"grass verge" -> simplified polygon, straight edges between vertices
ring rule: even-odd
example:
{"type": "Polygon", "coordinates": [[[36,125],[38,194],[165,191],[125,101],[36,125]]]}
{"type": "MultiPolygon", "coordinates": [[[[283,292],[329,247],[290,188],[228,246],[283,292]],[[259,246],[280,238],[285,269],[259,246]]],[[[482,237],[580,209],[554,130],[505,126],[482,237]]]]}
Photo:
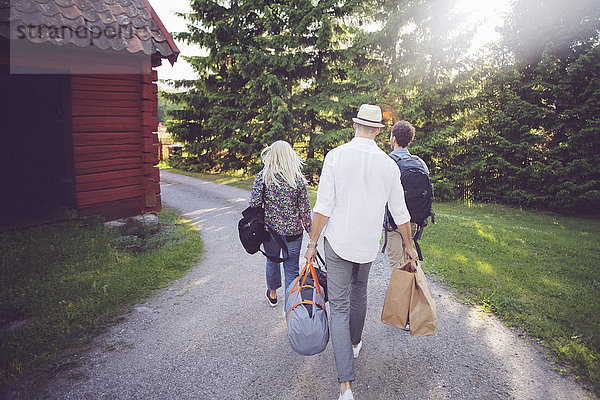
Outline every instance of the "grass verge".
{"type": "Polygon", "coordinates": [[[59,365],[59,355],[69,348],[76,348],[87,342],[122,313],[125,307],[144,300],[157,289],[167,286],[172,280],[182,276],[202,255],[202,244],[199,232],[190,224],[184,221],[171,209],[165,209],[159,215],[162,225],[159,232],[142,236],[143,252],[139,252],[140,246],[125,246],[132,240],[125,240],[118,234],[105,229],[100,219],[84,222],[72,221],[0,233],[0,341],[1,367],[0,388],[9,384],[12,379],[49,365],[59,365]]]}
{"type": "Polygon", "coordinates": [[[527,211],[496,205],[470,205],[451,203],[436,203],[436,225],[429,225],[425,230],[421,244],[425,260],[424,267],[426,272],[440,277],[469,301],[497,315],[509,326],[517,327],[551,350],[558,359],[578,376],[592,383],[595,391],[600,393],[600,245],[600,220],[572,218],[545,213],[527,211]]]}
{"type": "MultiPolygon", "coordinates": [[[[600,244],[600,220],[566,217],[548,213],[520,210],[506,206],[456,203],[434,203],[437,224],[428,226],[420,243],[424,254],[424,270],[429,274],[440,278],[464,297],[467,302],[483,308],[499,317],[509,326],[519,328],[551,351],[565,368],[592,385],[595,392],[600,394],[600,244]]],[[[186,173],[190,175],[251,190],[253,179],[239,177],[186,173]]],[[[316,190],[309,188],[309,197],[313,206],[316,196],[316,190]]]]}

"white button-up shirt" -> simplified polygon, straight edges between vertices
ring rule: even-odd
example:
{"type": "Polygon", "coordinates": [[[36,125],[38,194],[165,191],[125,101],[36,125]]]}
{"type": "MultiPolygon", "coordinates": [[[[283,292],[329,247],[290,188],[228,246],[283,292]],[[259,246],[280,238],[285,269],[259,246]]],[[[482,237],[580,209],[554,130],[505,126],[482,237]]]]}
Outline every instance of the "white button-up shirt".
{"type": "Polygon", "coordinates": [[[317,193],[317,199],[313,211],[329,217],[324,234],[335,253],[342,258],[351,262],[362,263],[372,262],[378,253],[386,202],[396,224],[400,225],[410,220],[410,215],[405,205],[404,194],[400,179],[400,172],[395,162],[370,139],[355,137],[352,141],[333,149],[325,157],[317,193]]]}

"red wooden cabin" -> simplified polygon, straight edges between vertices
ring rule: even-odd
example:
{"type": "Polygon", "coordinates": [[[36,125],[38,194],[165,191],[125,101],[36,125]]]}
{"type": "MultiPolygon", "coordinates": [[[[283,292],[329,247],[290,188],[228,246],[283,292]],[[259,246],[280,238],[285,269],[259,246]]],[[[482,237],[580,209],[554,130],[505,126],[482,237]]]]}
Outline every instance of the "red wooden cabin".
{"type": "Polygon", "coordinates": [[[154,69],[165,57],[173,64],[180,52],[147,0],[0,0],[0,211],[0,228],[80,216],[99,215],[116,218],[161,210],[158,162],[157,112],[157,73],[154,69]],[[130,30],[127,35],[114,35],[111,26],[130,30]]]}

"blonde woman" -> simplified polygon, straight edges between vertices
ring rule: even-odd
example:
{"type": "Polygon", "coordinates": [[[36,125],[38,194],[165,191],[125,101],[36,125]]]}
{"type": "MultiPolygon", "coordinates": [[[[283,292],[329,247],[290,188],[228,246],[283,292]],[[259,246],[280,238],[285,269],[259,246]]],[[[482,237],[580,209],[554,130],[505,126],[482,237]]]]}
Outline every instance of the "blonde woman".
{"type": "MultiPolygon", "coordinates": [[[[265,223],[285,241],[288,248],[289,258],[282,263],[285,275],[285,284],[284,289],[299,276],[299,259],[303,233],[303,228],[310,233],[312,219],[307,193],[306,181],[301,171],[303,162],[288,143],[284,141],[276,141],[261,152],[261,156],[264,167],[257,175],[254,182],[249,203],[253,207],[261,206],[264,186],[265,223]]],[[[266,297],[270,306],[275,307],[277,303],[277,289],[281,287],[281,277],[280,264],[266,258],[266,280],[267,286],[266,297]]],[[[271,235],[270,240],[264,243],[264,252],[270,256],[280,257],[282,248],[271,235]]]]}

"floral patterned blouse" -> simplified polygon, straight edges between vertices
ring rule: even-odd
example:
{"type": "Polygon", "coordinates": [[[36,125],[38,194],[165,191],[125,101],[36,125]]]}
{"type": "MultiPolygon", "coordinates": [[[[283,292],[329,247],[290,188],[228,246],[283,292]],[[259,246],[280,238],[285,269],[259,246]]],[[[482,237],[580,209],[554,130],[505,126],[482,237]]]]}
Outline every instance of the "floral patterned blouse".
{"type": "MultiPolygon", "coordinates": [[[[296,188],[289,186],[282,178],[278,178],[280,184],[269,187],[265,187],[265,221],[268,226],[280,235],[284,235],[289,236],[301,234],[304,228],[308,232],[310,232],[312,220],[306,185],[301,179],[298,179],[296,188]]],[[[257,207],[261,205],[262,200],[263,178],[263,170],[256,175],[252,190],[249,205],[253,207],[257,207]]]]}

